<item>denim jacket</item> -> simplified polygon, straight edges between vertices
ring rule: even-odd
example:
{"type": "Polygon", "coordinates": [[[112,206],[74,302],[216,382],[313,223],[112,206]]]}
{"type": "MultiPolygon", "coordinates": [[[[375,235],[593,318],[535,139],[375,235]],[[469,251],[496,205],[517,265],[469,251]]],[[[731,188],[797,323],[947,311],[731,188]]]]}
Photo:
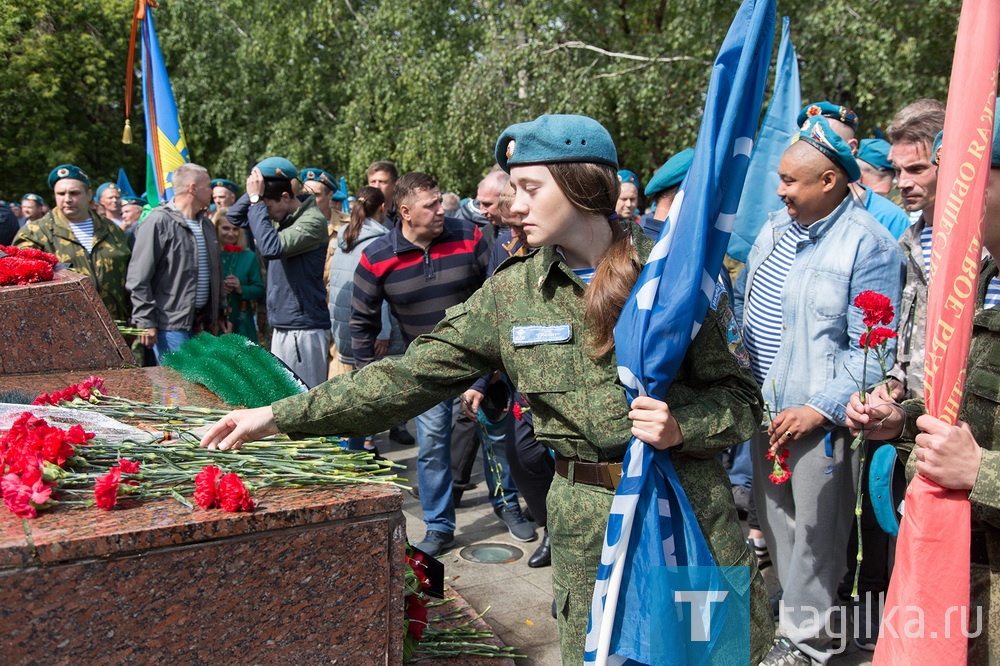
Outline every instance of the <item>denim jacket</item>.
{"type": "MultiPolygon", "coordinates": [[[[762,386],[763,396],[775,415],[784,409],[807,405],[817,410],[835,425],[844,425],[846,404],[851,394],[858,391],[864,364],[864,354],[859,345],[860,337],[865,331],[861,309],[853,306],[854,299],[863,291],[872,290],[885,295],[898,307],[902,280],[903,256],[893,236],[863,208],[847,197],[832,213],[808,227],[808,239],[800,242],[781,297],[784,324],[780,347],[762,386]]],[[[738,319],[742,324],[744,306],[754,285],[755,272],[793,222],[785,209],[771,214],[757,237],[735,288],[735,308],[738,319]]],[[[866,381],[869,385],[880,380],[881,370],[873,352],[868,360],[866,381]]],[[[895,352],[895,340],[889,340],[886,368],[892,368],[895,352]]]]}

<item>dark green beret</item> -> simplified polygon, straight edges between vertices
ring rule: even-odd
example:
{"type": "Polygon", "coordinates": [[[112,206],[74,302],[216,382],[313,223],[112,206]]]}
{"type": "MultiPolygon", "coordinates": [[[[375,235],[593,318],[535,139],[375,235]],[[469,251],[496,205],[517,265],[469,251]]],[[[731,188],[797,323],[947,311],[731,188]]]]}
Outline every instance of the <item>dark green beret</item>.
{"type": "Polygon", "coordinates": [[[836,164],[842,167],[847,174],[851,183],[860,178],[860,169],[849,145],[833,130],[824,116],[820,115],[815,115],[807,119],[799,135],[799,139],[809,144],[818,150],[836,164]]]}
{"type": "Polygon", "coordinates": [[[44,199],[40,196],[36,194],[32,193],[27,193],[21,197],[20,201],[31,201],[41,205],[45,205],[44,199]]]}
{"type": "Polygon", "coordinates": [[[876,169],[884,171],[893,171],[894,167],[889,160],[888,155],[891,145],[886,141],[882,139],[862,139],[859,144],[859,150],[856,158],[869,164],[876,169]]]}
{"type": "Polygon", "coordinates": [[[219,187],[223,187],[228,190],[235,194],[239,194],[239,189],[238,185],[234,182],[226,179],[213,179],[210,184],[212,188],[219,187]]]}
{"type": "Polygon", "coordinates": [[[858,129],[859,122],[857,114],[849,108],[844,106],[834,104],[828,101],[822,101],[805,106],[800,112],[797,119],[798,125],[801,129],[808,118],[820,115],[830,119],[837,120],[850,126],[856,132],[858,129]]]}
{"type": "Polygon", "coordinates": [[[259,169],[265,178],[293,180],[298,177],[298,172],[292,163],[284,157],[269,157],[258,163],[255,168],[259,169]]]}
{"type": "Polygon", "coordinates": [[[65,164],[55,167],[50,173],[48,179],[48,183],[50,187],[54,187],[55,183],[63,179],[74,179],[83,182],[90,188],[91,183],[88,175],[75,165],[65,164]]]}
{"type": "Polygon", "coordinates": [[[504,130],[496,145],[495,158],[500,167],[507,172],[514,166],[536,164],[581,162],[602,164],[618,169],[617,152],[611,136],[605,128],[595,120],[586,116],[549,114],[541,116],[530,122],[515,124],[504,130]]]}
{"type": "Polygon", "coordinates": [[[666,190],[681,183],[691,166],[695,152],[693,148],[688,148],[674,155],[658,169],[647,185],[644,193],[647,198],[653,197],[666,190]]]}

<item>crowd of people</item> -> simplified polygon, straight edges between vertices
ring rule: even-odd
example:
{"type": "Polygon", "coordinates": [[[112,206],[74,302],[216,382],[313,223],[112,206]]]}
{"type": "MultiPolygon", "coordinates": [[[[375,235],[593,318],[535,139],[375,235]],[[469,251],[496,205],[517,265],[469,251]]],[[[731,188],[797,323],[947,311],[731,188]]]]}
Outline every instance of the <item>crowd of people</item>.
{"type": "Polygon", "coordinates": [[[279,431],[342,435],[351,449],[417,444],[417,493],[427,530],[417,547],[436,556],[455,544],[455,512],[480,454],[492,509],[515,540],[540,542],[527,565],[553,567],[553,593],[564,664],[579,664],[608,515],[630,435],[670,453],[718,565],[748,565],[751,662],[769,665],[825,663],[845,645],[834,617],[856,604],[852,640],[865,651],[875,649],[891,570],[893,541],[878,525],[869,499],[855,516],[860,452],[851,445],[858,430],[873,430],[868,453],[888,439],[916,469],[947,487],[971,489],[975,602],[988,609],[988,627],[970,643],[970,663],[984,663],[1000,645],[1000,614],[989,605],[990,554],[997,539],[994,520],[1000,465],[992,456],[997,406],[995,354],[1000,283],[990,252],[1000,250],[1000,140],[994,138],[989,207],[975,332],[988,380],[976,391],[973,430],[943,429],[922,415],[924,341],[938,162],[946,110],[939,101],[920,99],[898,111],[882,138],[860,138],[858,116],[849,108],[828,102],[808,103],[798,118],[799,138],[784,153],[778,168],[780,207],[763,224],[745,264],[728,260],[716,298],[664,402],[644,396],[627,405],[615,362],[614,325],[652,247],[671,222],[669,212],[693,159],[691,148],[674,155],[642,186],[640,176],[620,167],[614,141],[605,128],[587,117],[549,115],[505,129],[473,198],[442,192],[432,174],[399,173],[391,161],[374,162],[345,214],[338,211],[345,198],[330,173],[273,156],[254,165],[242,187],[189,163],[172,173],[173,198],[151,210],[106,183],[92,192],[90,178],[75,165],[58,165],[49,176],[55,207],[36,194],[25,194],[13,218],[12,244],[41,248],[88,276],[113,316],[145,331],[137,340],[151,365],[198,332],[237,333],[267,345],[311,390],[264,408],[231,412],[209,431],[202,445],[225,450],[279,431]],[[886,382],[877,363],[865,363],[863,314],[853,301],[866,290],[884,295],[896,308],[886,382]],[[759,570],[772,565],[781,587],[769,601],[759,570]],[[792,473],[776,483],[773,457],[792,473]],[[858,565],[856,521],[860,521],[864,558],[858,565]],[[856,396],[861,386],[875,387],[865,405],[856,396]],[[415,419],[416,441],[405,425],[415,419]]]}

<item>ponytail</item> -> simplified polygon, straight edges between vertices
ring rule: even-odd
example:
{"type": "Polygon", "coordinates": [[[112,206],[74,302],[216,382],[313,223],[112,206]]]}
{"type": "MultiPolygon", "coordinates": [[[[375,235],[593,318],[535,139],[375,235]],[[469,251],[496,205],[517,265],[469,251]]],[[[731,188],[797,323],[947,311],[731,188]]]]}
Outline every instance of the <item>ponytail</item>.
{"type": "Polygon", "coordinates": [[[352,250],[366,219],[372,217],[385,202],[384,194],[377,188],[367,186],[361,188],[356,195],[356,202],[353,208],[348,226],[341,232],[341,236],[348,251],[352,250]]]}

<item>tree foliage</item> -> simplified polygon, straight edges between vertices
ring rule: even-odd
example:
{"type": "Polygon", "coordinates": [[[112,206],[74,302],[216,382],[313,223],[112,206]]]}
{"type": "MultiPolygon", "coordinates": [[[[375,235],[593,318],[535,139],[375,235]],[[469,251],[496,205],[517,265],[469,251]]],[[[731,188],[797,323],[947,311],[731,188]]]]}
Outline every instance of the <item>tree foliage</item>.
{"type": "MultiPolygon", "coordinates": [[[[695,140],[712,61],[738,6],[738,0],[524,0],[515,4],[504,0],[332,0],[321,4],[289,0],[163,0],[154,13],[192,158],[217,175],[241,182],[252,164],[266,155],[281,154],[300,166],[317,166],[347,177],[352,190],[363,183],[365,166],[377,159],[394,159],[402,171],[423,170],[435,174],[444,188],[469,194],[491,165],[493,144],[503,127],[547,113],[585,113],[604,123],[616,139],[621,163],[647,179],[660,163],[695,140]]],[[[120,164],[138,170],[143,161],[140,126],[134,146],[121,147],[121,84],[131,5],[127,0],[41,0],[26,8],[17,0],[0,0],[0,31],[4,52],[0,73],[0,165],[4,195],[41,187],[49,167],[72,160],[94,173],[111,174],[120,164]]],[[[789,15],[800,63],[803,100],[828,99],[853,106],[861,118],[863,136],[886,124],[897,109],[918,97],[946,98],[960,0],[871,0],[867,2],[783,0],[778,13],[789,15]]]]}

